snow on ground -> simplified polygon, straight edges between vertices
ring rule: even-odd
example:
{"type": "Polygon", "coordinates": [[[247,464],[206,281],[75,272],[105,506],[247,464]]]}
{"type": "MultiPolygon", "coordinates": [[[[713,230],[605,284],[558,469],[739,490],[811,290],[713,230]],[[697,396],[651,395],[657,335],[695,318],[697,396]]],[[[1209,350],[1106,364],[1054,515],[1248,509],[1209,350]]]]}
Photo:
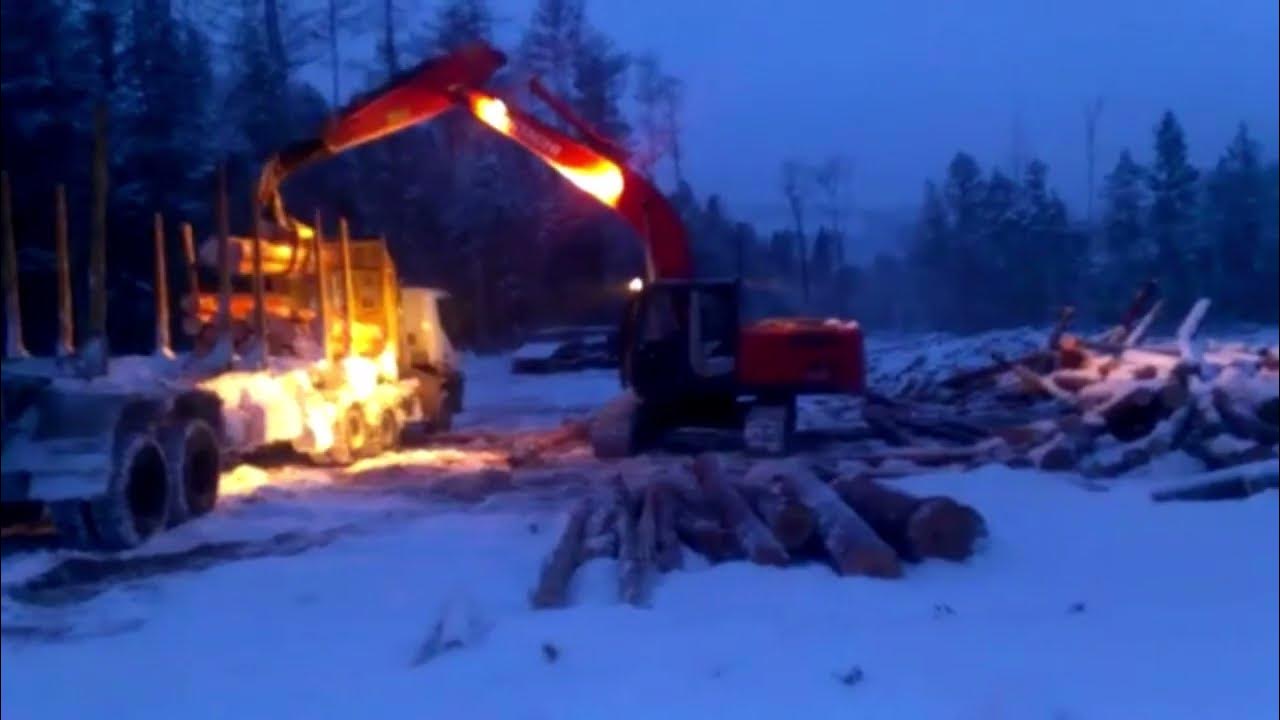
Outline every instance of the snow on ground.
{"type": "MultiPolygon", "coordinates": [[[[909,492],[950,494],[984,513],[992,535],[985,550],[963,566],[933,560],[911,568],[901,581],[840,578],[818,565],[777,570],[732,562],[663,576],[647,609],[617,604],[612,561],[594,561],[578,572],[573,608],[532,612],[526,597],[562,520],[560,507],[510,494],[466,506],[389,489],[488,466],[484,450],[415,449],[342,476],[310,468],[242,469],[227,478],[229,495],[217,511],[128,555],[140,562],[166,553],[229,554],[239,560],[188,564],[187,571],[135,572],[133,579],[93,587],[99,594],[63,595],[28,581],[74,553],[56,549],[4,555],[0,710],[6,718],[148,717],[691,718],[725,715],[743,718],[1273,718],[1277,716],[1278,494],[1231,502],[1153,504],[1146,495],[1152,484],[1199,469],[1175,455],[1104,492],[1086,492],[1068,476],[992,467],[901,480],[909,492]],[[415,663],[440,619],[463,646],[415,663]],[[346,485],[370,482],[367,493],[346,485]]],[[[554,427],[566,416],[583,414],[617,391],[616,374],[606,371],[547,376],[511,376],[507,358],[469,358],[464,428],[554,427]]]]}

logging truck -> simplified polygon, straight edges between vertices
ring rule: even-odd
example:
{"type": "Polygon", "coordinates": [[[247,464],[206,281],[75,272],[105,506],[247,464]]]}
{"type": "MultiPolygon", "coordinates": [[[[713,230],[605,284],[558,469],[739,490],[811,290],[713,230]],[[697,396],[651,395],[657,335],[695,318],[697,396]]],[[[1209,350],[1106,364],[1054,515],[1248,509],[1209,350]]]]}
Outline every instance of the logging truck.
{"type": "MultiPolygon", "coordinates": [[[[7,176],[4,185],[4,277],[7,318],[6,356],[2,371],[3,465],[0,499],[6,522],[47,515],[60,535],[77,547],[120,550],[135,547],[160,531],[212,510],[218,498],[220,471],[235,458],[285,444],[320,464],[342,465],[395,448],[407,424],[446,429],[461,406],[462,378],[454,351],[442,326],[439,305],[445,293],[427,288],[401,287],[384,239],[349,239],[345,222],[340,224],[338,242],[326,242],[317,228],[302,254],[295,244],[268,237],[235,238],[222,231],[209,242],[219,278],[217,293],[201,293],[199,260],[188,225],[183,227],[189,284],[181,327],[192,336],[193,350],[178,357],[170,349],[163,221],[156,221],[156,351],[152,356],[105,357],[105,313],[94,315],[87,341],[77,353],[73,339],[64,202],[59,202],[55,236],[60,336],[58,358],[31,358],[23,343],[7,176]],[[251,252],[245,263],[229,261],[244,247],[251,252]],[[232,277],[251,286],[249,291],[233,292],[232,277]]],[[[106,308],[105,282],[91,282],[92,304],[106,308]]]]}

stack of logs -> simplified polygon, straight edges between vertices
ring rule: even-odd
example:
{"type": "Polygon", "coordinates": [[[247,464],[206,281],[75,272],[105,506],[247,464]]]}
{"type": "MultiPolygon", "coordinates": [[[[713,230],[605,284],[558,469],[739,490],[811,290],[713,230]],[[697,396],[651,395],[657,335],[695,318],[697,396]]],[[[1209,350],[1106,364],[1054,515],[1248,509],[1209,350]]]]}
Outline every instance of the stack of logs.
{"type": "Polygon", "coordinates": [[[702,454],[685,471],[648,479],[641,485],[629,485],[617,476],[605,497],[584,498],[570,512],[561,535],[548,556],[530,598],[534,608],[558,607],[568,603],[570,582],[577,567],[589,558],[612,557],[618,560],[618,593],[623,602],[646,605],[655,575],[684,567],[686,552],[694,552],[714,563],[741,559],[769,567],[815,561],[827,561],[837,574],[893,578],[902,576],[902,565],[931,557],[960,562],[970,556],[987,533],[984,519],[972,508],[945,497],[914,497],[863,478],[839,478],[825,482],[812,468],[793,460],[762,461],[747,468],[730,468],[718,455],[702,454]]]}
{"type": "Polygon", "coordinates": [[[1106,334],[1086,339],[1066,332],[1071,313],[1066,310],[1043,348],[1012,360],[996,354],[990,366],[968,371],[893,398],[870,394],[862,415],[868,434],[890,447],[841,457],[840,470],[870,477],[888,477],[919,472],[922,467],[970,467],[991,462],[1081,473],[1091,478],[1114,477],[1131,471],[1172,450],[1182,450],[1213,470],[1276,459],[1280,431],[1277,348],[1211,344],[1204,350],[1193,340],[1209,306],[1208,299],[1197,302],[1181,322],[1174,342],[1161,345],[1144,341],[1162,305],[1148,293],[1140,293],[1124,322],[1106,334]]]}

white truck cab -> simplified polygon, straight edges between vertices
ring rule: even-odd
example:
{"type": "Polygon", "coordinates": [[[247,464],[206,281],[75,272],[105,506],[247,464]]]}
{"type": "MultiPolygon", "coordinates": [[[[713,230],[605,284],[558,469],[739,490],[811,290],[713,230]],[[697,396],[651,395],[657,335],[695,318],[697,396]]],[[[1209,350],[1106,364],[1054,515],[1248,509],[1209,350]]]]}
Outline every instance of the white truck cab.
{"type": "Polygon", "coordinates": [[[418,287],[400,287],[400,344],[403,349],[403,360],[411,369],[424,374],[437,376],[443,383],[448,407],[454,413],[460,411],[462,404],[463,378],[457,353],[446,333],[440,307],[443,301],[450,297],[446,291],[434,288],[418,287]]]}

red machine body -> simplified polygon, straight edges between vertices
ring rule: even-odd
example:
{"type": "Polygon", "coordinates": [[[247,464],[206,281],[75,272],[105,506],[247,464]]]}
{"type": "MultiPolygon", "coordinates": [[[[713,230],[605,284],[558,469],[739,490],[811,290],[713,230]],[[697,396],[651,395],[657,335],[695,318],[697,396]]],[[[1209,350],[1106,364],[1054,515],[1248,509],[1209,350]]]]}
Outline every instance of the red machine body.
{"type": "Polygon", "coordinates": [[[745,325],[740,330],[737,368],[738,380],[742,387],[766,393],[782,390],[798,393],[862,393],[865,389],[864,347],[861,329],[856,322],[805,318],[772,318],[745,325]]]}

